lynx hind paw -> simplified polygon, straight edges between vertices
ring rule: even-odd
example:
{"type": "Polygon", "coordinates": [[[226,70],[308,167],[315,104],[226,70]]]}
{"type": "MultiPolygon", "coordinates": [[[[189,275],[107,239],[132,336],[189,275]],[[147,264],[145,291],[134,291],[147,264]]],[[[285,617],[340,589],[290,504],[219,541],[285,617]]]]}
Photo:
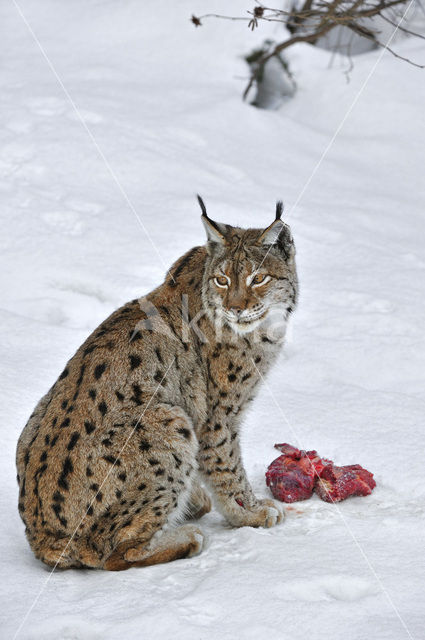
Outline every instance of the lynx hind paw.
{"type": "Polygon", "coordinates": [[[188,525],[183,525],[176,530],[176,541],[183,545],[188,544],[188,550],[185,557],[192,557],[200,554],[205,547],[207,542],[207,538],[202,529],[192,524],[186,524],[188,525]]]}

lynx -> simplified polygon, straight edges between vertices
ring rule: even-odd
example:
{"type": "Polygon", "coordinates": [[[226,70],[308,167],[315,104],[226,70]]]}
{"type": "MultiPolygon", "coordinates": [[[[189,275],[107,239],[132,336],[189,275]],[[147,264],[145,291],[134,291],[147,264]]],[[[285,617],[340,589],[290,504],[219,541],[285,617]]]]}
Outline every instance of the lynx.
{"type": "Polygon", "coordinates": [[[196,555],[205,546],[202,529],[186,520],[199,518],[211,509],[211,500],[201,481],[213,495],[215,505],[232,526],[270,527],[283,521],[282,511],[272,500],[255,498],[243,467],[238,430],[245,409],[253,399],[259,383],[275,359],[282,345],[287,321],[296,306],[298,292],[294,244],[289,227],[281,220],[282,204],[277,202],[275,221],[265,229],[242,229],[211,221],[202,199],[198,197],[207,234],[207,244],[191,249],[172,266],[163,284],[144,298],[127,303],[103,322],[82,344],[47,394],[41,399],[20,436],[17,449],[19,508],[30,546],[37,557],[53,568],[87,567],[118,571],[196,555]]]}

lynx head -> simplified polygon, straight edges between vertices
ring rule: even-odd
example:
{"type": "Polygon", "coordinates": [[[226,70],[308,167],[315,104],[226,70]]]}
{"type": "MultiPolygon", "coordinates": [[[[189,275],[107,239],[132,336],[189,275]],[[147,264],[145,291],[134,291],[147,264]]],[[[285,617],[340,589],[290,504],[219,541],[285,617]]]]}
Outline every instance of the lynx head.
{"type": "Polygon", "coordinates": [[[295,261],[295,249],[289,226],[281,220],[283,207],[281,202],[277,202],[275,220],[265,229],[243,229],[215,222],[208,217],[203,200],[197,196],[202,210],[202,220],[206,230],[208,239],[207,246],[208,256],[205,267],[202,292],[203,305],[210,318],[215,321],[221,318],[237,333],[248,333],[260,326],[272,312],[279,312],[285,321],[296,306],[298,289],[295,261]]]}

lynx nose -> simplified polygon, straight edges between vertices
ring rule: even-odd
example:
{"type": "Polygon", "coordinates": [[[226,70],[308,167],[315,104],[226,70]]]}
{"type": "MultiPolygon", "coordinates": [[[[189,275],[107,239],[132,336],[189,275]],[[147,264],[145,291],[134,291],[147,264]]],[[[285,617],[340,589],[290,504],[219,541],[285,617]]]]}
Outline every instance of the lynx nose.
{"type": "Polygon", "coordinates": [[[242,313],[243,309],[241,307],[237,306],[234,306],[230,307],[230,312],[232,312],[235,316],[239,318],[242,313]]]}

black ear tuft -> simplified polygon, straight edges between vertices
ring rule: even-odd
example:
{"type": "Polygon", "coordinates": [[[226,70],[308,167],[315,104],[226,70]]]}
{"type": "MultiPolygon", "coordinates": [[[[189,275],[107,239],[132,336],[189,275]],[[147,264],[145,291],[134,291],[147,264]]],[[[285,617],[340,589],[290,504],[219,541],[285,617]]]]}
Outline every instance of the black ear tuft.
{"type": "MultiPolygon", "coordinates": [[[[283,212],[283,202],[279,200],[276,204],[276,215],[275,220],[280,220],[283,212]]],[[[199,196],[198,197],[199,199],[199,196]]]]}
{"type": "Polygon", "coordinates": [[[199,194],[197,194],[197,198],[202,211],[202,216],[208,218],[207,214],[206,207],[203,200],[199,194]]]}
{"type": "Polygon", "coordinates": [[[221,244],[225,244],[225,239],[224,232],[222,228],[223,225],[220,225],[209,218],[206,209],[206,207],[203,200],[199,194],[197,194],[197,198],[202,211],[201,219],[207,233],[208,242],[209,241],[221,244]]]}

